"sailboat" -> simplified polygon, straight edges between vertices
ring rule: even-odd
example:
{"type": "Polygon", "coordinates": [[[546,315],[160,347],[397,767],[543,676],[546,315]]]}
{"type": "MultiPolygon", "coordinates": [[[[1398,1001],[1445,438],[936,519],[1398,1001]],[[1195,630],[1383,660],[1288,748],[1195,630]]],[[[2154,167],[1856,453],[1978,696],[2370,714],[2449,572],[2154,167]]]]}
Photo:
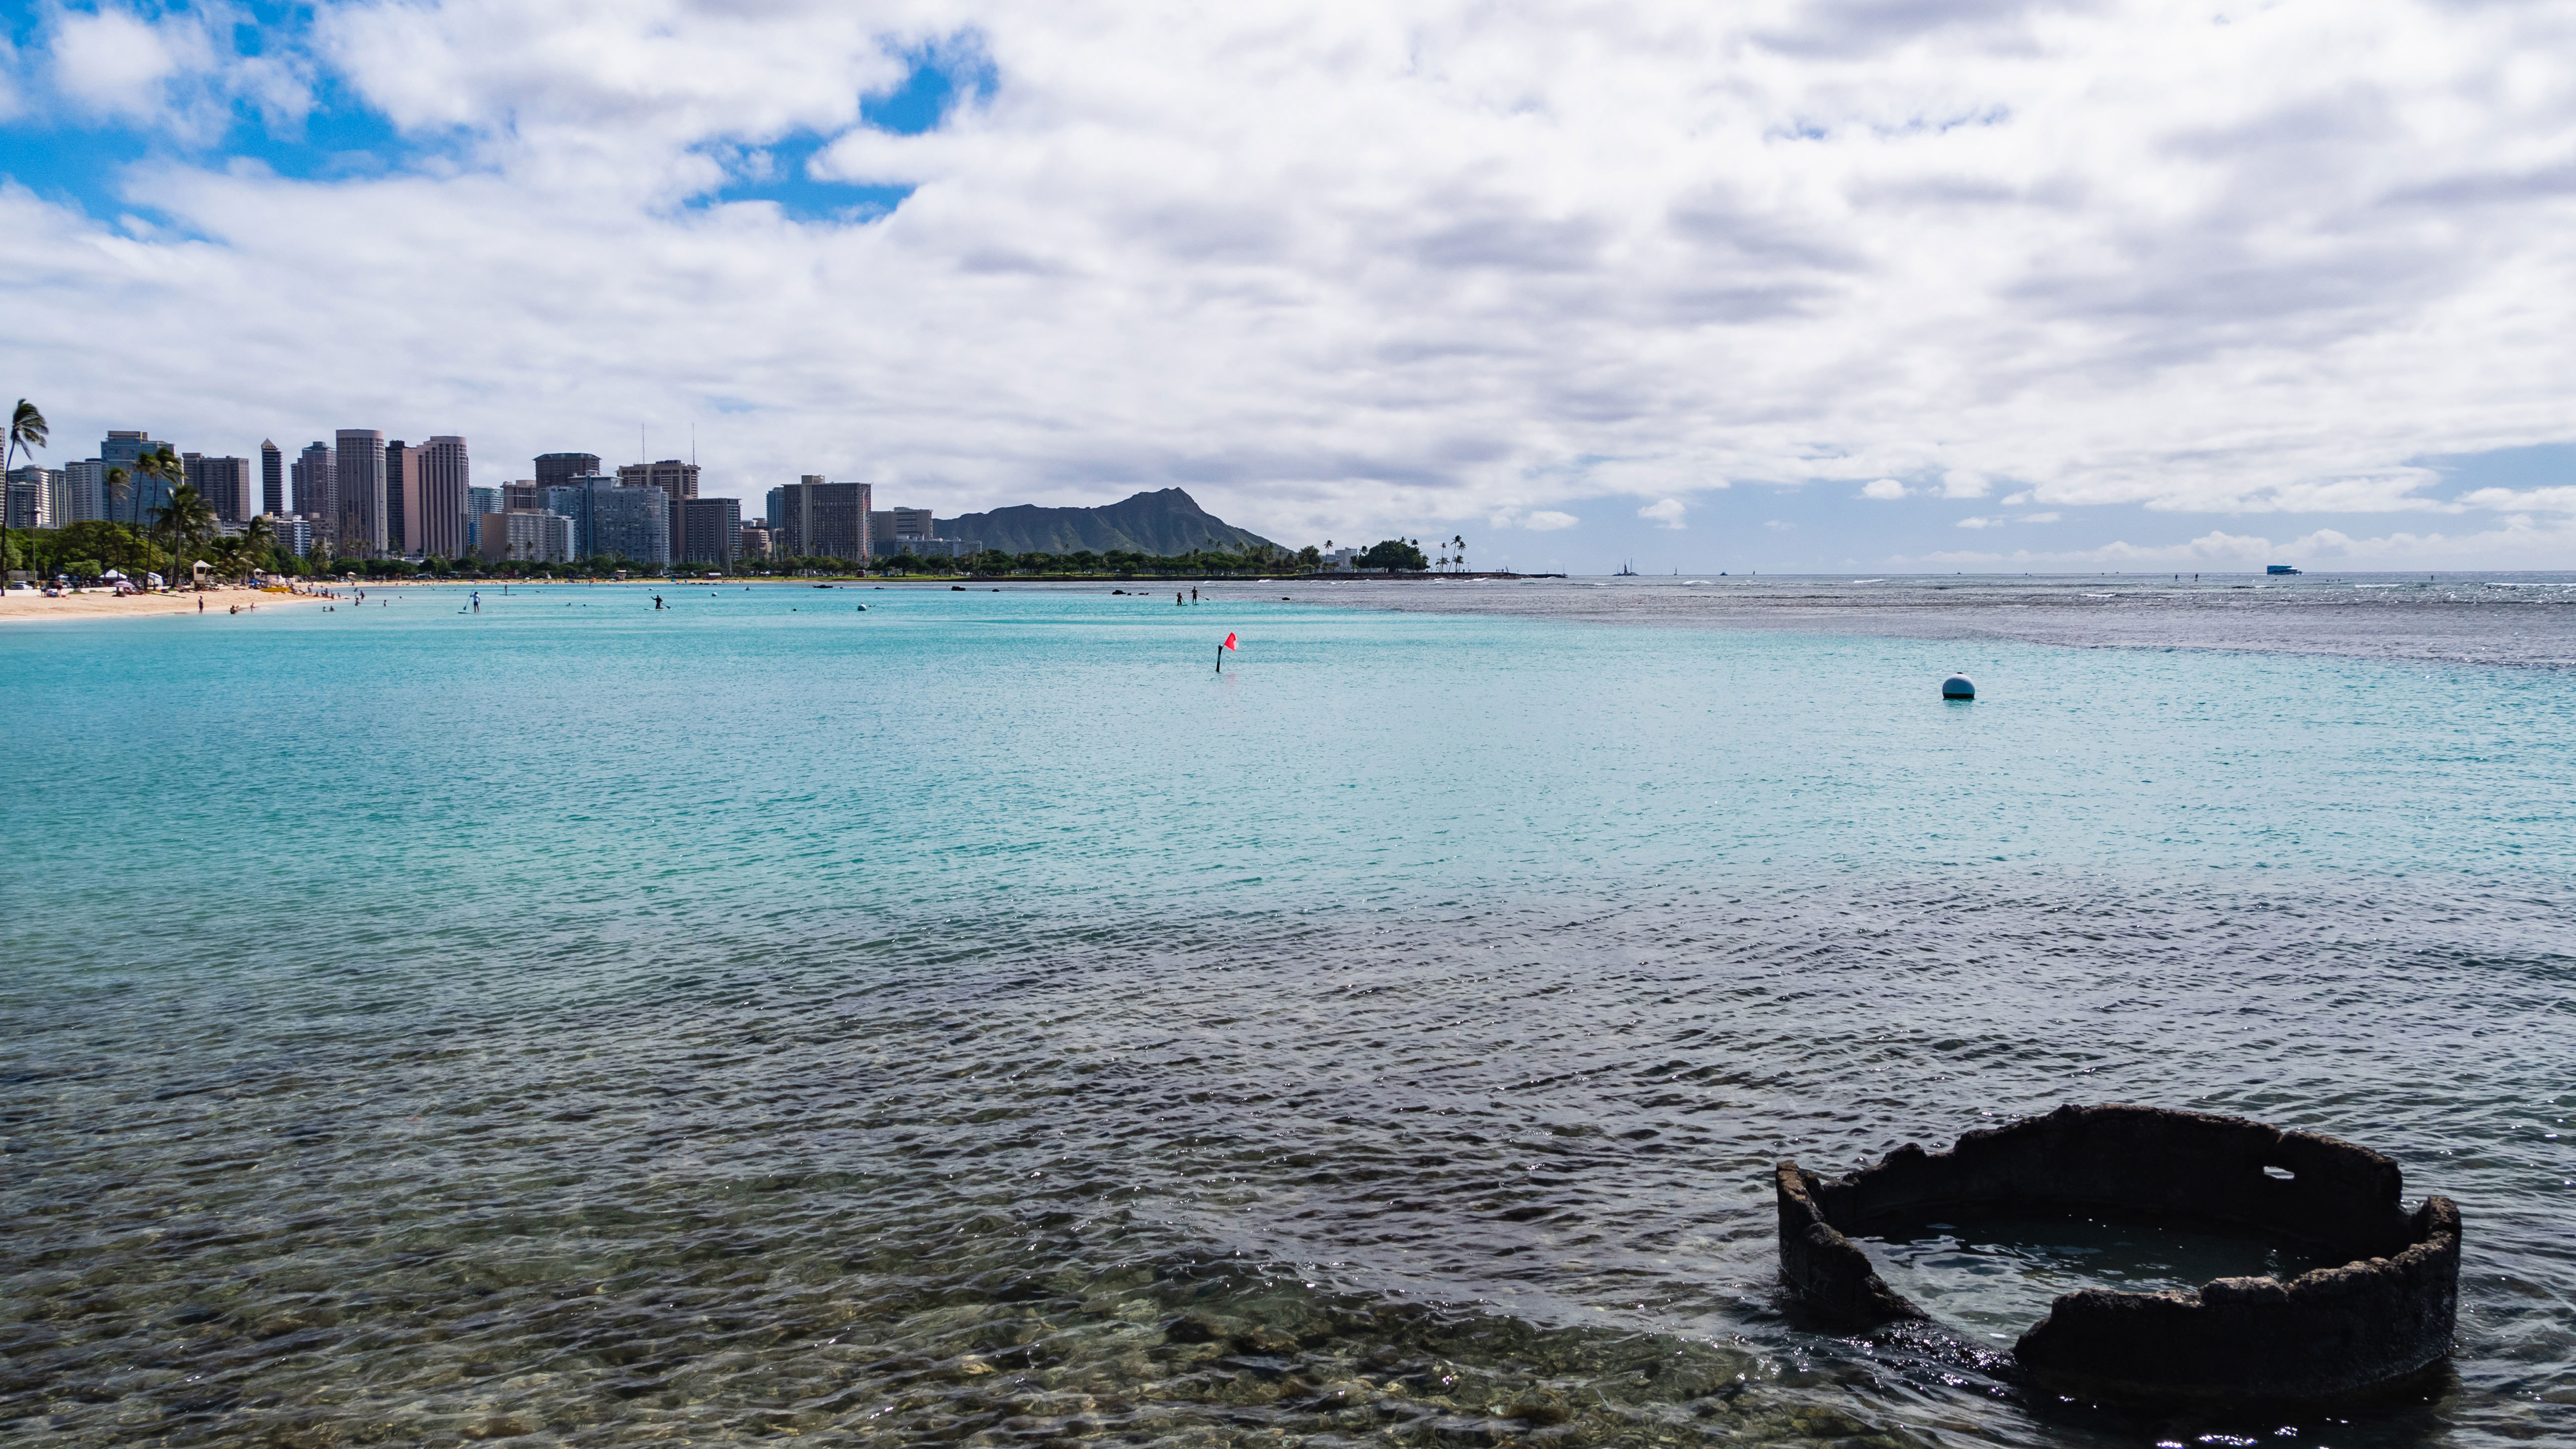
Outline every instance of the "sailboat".
{"type": "Polygon", "coordinates": [[[1615,577],[1632,577],[1639,576],[1633,567],[1633,559],[1623,562],[1622,568],[1616,572],[1615,577]]]}

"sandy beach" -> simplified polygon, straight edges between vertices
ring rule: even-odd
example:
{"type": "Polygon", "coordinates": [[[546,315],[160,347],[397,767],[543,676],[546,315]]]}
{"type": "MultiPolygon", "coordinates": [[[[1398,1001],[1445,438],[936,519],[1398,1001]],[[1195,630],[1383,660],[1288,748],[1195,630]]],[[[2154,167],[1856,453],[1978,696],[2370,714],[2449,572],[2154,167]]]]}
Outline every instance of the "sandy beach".
{"type": "Polygon", "coordinates": [[[233,617],[231,610],[237,606],[247,612],[255,608],[298,607],[324,601],[312,596],[265,592],[237,587],[218,587],[204,591],[118,596],[104,591],[77,593],[59,599],[13,589],[0,594],[0,622],[122,617],[129,618],[198,614],[200,599],[207,617],[233,617]]]}

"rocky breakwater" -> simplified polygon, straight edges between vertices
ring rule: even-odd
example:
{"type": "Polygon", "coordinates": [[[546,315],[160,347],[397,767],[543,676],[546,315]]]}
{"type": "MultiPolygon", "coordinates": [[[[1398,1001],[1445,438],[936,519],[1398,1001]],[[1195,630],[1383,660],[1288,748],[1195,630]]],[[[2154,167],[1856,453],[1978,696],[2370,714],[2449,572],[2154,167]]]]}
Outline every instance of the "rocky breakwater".
{"type": "Polygon", "coordinates": [[[2309,1399],[2341,1394],[2415,1373],[2449,1354],[2456,1314],[2461,1222],[2455,1203],[2432,1195],[2410,1213],[2401,1206],[2402,1173],[2391,1159],[2345,1141],[2224,1116],[2120,1104],[2061,1108],[2043,1117],[1964,1135],[1950,1152],[1931,1154],[1910,1143],[1854,1176],[1829,1181],[1786,1160],[1776,1167],[1780,1259],[1792,1305],[1820,1326],[1851,1332],[1930,1316],[1883,1281],[1852,1237],[1876,1224],[1991,1215],[2105,1214],[2277,1236],[2317,1249],[2336,1263],[2290,1278],[2221,1278],[2194,1290],[2141,1293],[2088,1288],[2057,1297],[2048,1316],[2021,1335],[2011,1356],[2018,1371],[2052,1387],[2118,1395],[2309,1399]]]}

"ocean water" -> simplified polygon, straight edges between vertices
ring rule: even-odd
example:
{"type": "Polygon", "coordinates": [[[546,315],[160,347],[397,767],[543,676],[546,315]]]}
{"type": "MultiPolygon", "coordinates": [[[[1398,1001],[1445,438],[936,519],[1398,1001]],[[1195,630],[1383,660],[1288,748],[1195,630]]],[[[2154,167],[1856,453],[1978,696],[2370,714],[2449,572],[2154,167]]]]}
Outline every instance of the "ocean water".
{"type": "MultiPolygon", "coordinates": [[[[62,1445],[699,1442],[1306,1444],[2524,1444],[2576,1438],[2576,1191],[2564,1124],[2576,1089],[2576,675],[2527,642],[2504,664],[2424,658],[2401,621],[2386,648],[2225,650],[2169,621],[2154,647],[2072,648],[1970,630],[1635,627],[1571,580],[1498,607],[1445,609],[1395,587],[1218,585],[1200,607],[1088,588],[664,590],[610,587],[388,592],[344,608],[0,631],[13,829],[0,866],[0,1436],[62,1445]],[[1776,1303],[1768,1167],[1782,1155],[1830,1172],[2063,1102],[2110,1099],[2236,1112],[2370,1144],[2467,1214],[2459,1353],[2429,1384],[2333,1412],[2088,1406],[2028,1394],[1973,1355],[1800,1332],[1776,1303]],[[1945,706],[1937,681],[1964,666],[1982,698],[1945,706]]],[[[1960,1235],[1881,1251],[1972,1339],[2069,1274],[2193,1272],[2225,1247],[1960,1235]]]]}
{"type": "Polygon", "coordinates": [[[1321,586],[1331,597],[1368,607],[1706,628],[1797,629],[1941,639],[2008,639],[2081,648],[2178,648],[2336,655],[2387,660],[2576,667],[2576,572],[2538,573],[2318,573],[2295,576],[2178,573],[2077,575],[1837,576],[1732,575],[1494,580],[1459,578],[1395,581],[1354,576],[1321,586]]]}

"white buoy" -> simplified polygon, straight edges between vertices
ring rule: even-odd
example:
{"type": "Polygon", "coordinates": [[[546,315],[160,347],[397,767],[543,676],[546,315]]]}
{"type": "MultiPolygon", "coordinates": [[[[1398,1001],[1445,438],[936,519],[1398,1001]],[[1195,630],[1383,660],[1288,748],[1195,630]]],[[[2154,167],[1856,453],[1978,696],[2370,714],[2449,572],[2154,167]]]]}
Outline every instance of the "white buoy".
{"type": "Polygon", "coordinates": [[[1974,699],[1976,691],[1974,683],[1963,674],[1954,674],[1943,681],[1941,689],[1942,697],[1946,700],[1970,701],[1974,699]]]}

